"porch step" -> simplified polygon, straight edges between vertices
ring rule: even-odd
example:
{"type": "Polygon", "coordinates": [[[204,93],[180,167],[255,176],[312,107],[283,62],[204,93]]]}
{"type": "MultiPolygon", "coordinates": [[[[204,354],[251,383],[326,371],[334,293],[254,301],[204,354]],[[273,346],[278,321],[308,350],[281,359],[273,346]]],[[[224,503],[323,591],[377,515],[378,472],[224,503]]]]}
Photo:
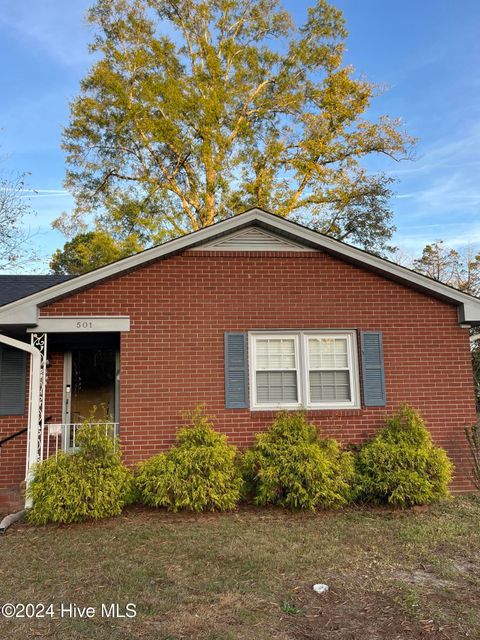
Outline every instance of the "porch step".
{"type": "Polygon", "coordinates": [[[0,514],[5,515],[16,512],[24,508],[24,499],[23,492],[24,482],[18,485],[14,485],[4,488],[0,488],[0,514]]]}

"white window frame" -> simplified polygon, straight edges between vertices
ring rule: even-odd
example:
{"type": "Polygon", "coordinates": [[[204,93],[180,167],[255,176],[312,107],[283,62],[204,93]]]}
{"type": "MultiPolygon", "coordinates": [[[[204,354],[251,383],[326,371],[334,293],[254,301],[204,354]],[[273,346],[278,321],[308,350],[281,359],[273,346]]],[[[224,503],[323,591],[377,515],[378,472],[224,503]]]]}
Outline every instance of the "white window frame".
{"type": "Polygon", "coordinates": [[[250,410],[255,411],[282,409],[298,409],[302,408],[316,410],[341,409],[353,409],[361,407],[360,397],[359,369],[357,339],[357,332],[353,330],[300,330],[298,331],[256,331],[248,333],[249,373],[250,401],[250,410]],[[256,342],[258,338],[284,339],[295,338],[295,349],[297,380],[297,403],[258,404],[256,394],[256,342]],[[308,340],[312,337],[347,338],[347,353],[349,369],[349,377],[351,393],[351,400],[345,401],[322,403],[312,403],[310,397],[309,365],[308,358],[308,340]]]}
{"type": "MultiPolygon", "coordinates": [[[[359,406],[358,364],[356,344],[356,332],[316,332],[314,333],[303,333],[303,340],[305,359],[305,373],[304,371],[307,403],[307,407],[312,408],[328,408],[332,409],[337,408],[355,408],[359,406]],[[313,337],[327,337],[333,339],[346,339],[347,343],[347,366],[349,373],[349,379],[351,399],[347,401],[329,402],[312,402],[310,395],[310,380],[309,351],[308,340],[313,337]]],[[[312,371],[320,371],[323,369],[312,369],[312,371]]],[[[335,371],[335,369],[329,369],[328,370],[335,371]]]]}
{"type": "Polygon", "coordinates": [[[300,356],[300,341],[298,333],[263,332],[265,333],[249,333],[249,342],[250,398],[251,408],[257,410],[265,410],[286,408],[287,409],[299,409],[302,405],[302,388],[300,382],[300,371],[301,367],[300,356]],[[297,397],[298,401],[295,403],[285,403],[257,404],[256,373],[256,345],[257,339],[294,339],[295,355],[295,366],[297,389],[297,397]]]}

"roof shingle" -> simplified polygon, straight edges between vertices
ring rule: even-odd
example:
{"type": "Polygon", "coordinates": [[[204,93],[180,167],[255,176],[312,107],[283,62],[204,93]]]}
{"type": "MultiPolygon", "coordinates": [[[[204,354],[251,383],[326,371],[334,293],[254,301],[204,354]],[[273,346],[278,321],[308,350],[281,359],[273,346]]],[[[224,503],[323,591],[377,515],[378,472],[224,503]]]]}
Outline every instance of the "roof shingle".
{"type": "Polygon", "coordinates": [[[42,290],[58,284],[72,278],[72,276],[66,275],[0,275],[0,306],[4,305],[42,290]]]}

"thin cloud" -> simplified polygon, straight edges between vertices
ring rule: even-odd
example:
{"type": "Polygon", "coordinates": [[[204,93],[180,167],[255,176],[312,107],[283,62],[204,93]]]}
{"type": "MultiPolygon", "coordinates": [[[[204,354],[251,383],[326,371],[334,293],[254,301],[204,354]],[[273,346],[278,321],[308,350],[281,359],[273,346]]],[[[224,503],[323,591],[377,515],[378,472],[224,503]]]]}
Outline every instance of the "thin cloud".
{"type": "Polygon", "coordinates": [[[60,189],[40,189],[32,188],[30,189],[23,189],[21,190],[24,195],[20,197],[29,198],[46,198],[71,197],[71,193],[66,190],[60,189]]]}
{"type": "Polygon", "coordinates": [[[417,158],[397,169],[393,169],[387,172],[400,177],[415,174],[424,173],[429,173],[442,168],[457,169],[468,167],[472,167],[480,165],[480,160],[478,154],[478,150],[480,147],[480,123],[475,122],[458,137],[458,131],[455,131],[455,140],[450,137],[445,137],[425,148],[419,150],[417,158]]]}
{"type": "Polygon", "coordinates": [[[70,194],[67,192],[63,193],[49,193],[51,194],[45,193],[46,194],[38,193],[31,193],[33,194],[19,196],[19,197],[24,198],[32,199],[45,198],[53,198],[66,197],[70,197],[70,194]]]}
{"type": "Polygon", "coordinates": [[[89,59],[87,44],[91,35],[84,19],[85,13],[91,3],[86,0],[75,0],[75,2],[60,2],[56,0],[44,0],[40,3],[28,2],[11,2],[11,0],[0,0],[0,26],[14,31],[30,45],[36,45],[63,66],[75,66],[85,64],[89,59]]]}
{"type": "Polygon", "coordinates": [[[67,195],[70,193],[69,192],[63,189],[39,189],[32,187],[34,188],[28,189],[24,189],[23,191],[33,192],[37,193],[46,194],[56,194],[67,195]]]}
{"type": "Polygon", "coordinates": [[[32,187],[28,188],[24,188],[19,190],[21,192],[25,193],[48,194],[60,194],[62,195],[70,193],[67,190],[63,189],[47,189],[32,187]]]}

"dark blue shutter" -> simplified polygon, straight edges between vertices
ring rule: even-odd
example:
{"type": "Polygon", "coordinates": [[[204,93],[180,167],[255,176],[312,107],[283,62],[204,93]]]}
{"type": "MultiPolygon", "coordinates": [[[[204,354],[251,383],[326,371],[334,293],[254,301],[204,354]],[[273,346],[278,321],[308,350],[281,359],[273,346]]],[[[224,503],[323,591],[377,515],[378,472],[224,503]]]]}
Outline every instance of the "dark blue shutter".
{"type": "Polygon", "coordinates": [[[248,391],[248,374],[247,333],[235,333],[225,333],[225,406],[230,409],[237,408],[248,408],[249,404],[248,391]]]}
{"type": "Polygon", "coordinates": [[[382,338],[382,332],[366,331],[361,333],[362,368],[363,380],[364,406],[386,406],[386,401],[383,349],[382,338]]]}
{"type": "Polygon", "coordinates": [[[25,410],[26,374],[26,354],[22,350],[0,346],[0,415],[23,415],[25,410]]]}

